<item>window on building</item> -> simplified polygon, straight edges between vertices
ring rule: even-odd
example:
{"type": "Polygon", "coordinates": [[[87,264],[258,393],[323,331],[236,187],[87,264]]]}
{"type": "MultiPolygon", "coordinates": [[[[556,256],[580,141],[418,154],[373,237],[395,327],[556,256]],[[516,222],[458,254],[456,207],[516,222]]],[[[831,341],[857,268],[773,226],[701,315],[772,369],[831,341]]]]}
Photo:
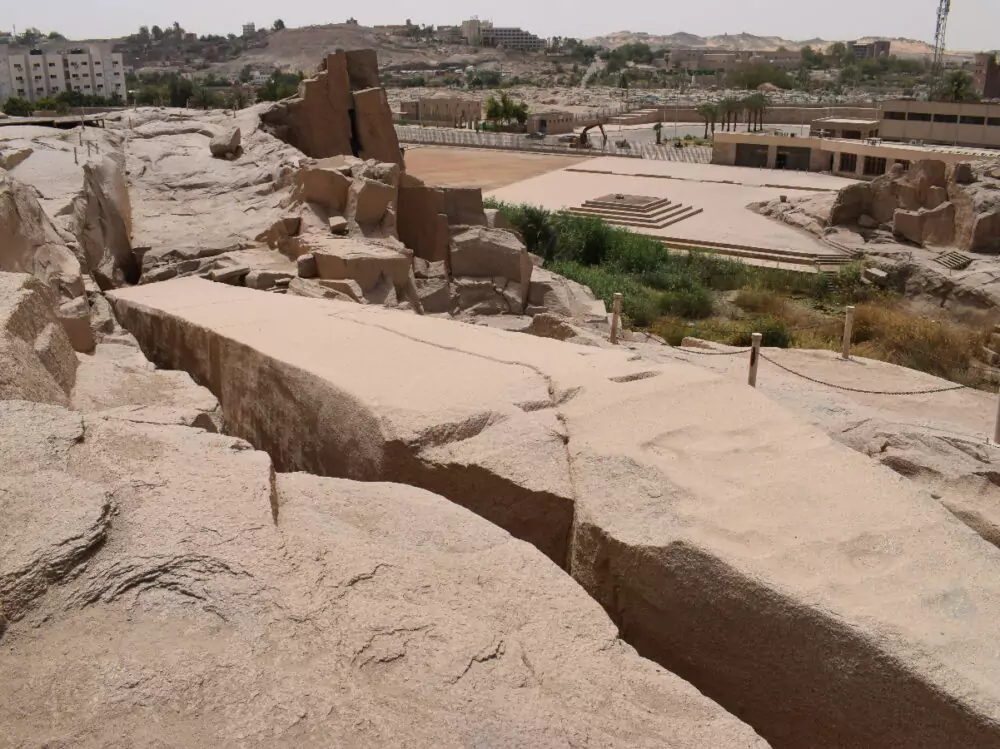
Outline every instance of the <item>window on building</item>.
{"type": "Polygon", "coordinates": [[[50,67],[54,67],[57,65],[53,62],[49,62],[48,65],[50,67]]]}
{"type": "Polygon", "coordinates": [[[57,78],[58,78],[56,74],[50,74],[49,78],[52,80],[57,80],[57,78]]]}
{"type": "Polygon", "coordinates": [[[866,156],[864,160],[863,169],[863,173],[866,175],[881,175],[886,173],[887,164],[887,160],[884,158],[870,156],[866,156]]]}
{"type": "Polygon", "coordinates": [[[857,169],[857,154],[842,153],[840,156],[840,164],[839,171],[854,173],[857,169]]]}
{"type": "Polygon", "coordinates": [[[984,116],[975,116],[961,115],[960,118],[960,124],[971,125],[975,125],[980,126],[985,125],[986,119],[984,116]]]}
{"type": "Polygon", "coordinates": [[[99,72],[95,74],[95,77],[99,78],[103,77],[103,74],[99,72]]]}
{"type": "Polygon", "coordinates": [[[1000,127],[1000,118],[987,118],[987,126],[991,126],[1000,127]]]}
{"type": "Polygon", "coordinates": [[[43,88],[40,87],[35,89],[36,94],[44,94],[44,88],[43,88]]]}
{"type": "Polygon", "coordinates": [[[17,89],[18,96],[23,97],[25,94],[25,90],[23,89],[17,89]]]}
{"type": "Polygon", "coordinates": [[[38,63],[34,63],[32,68],[36,70],[40,68],[40,64],[38,63]]]}
{"type": "Polygon", "coordinates": [[[101,61],[97,60],[99,61],[95,61],[94,64],[95,66],[99,66],[101,65],[101,61]]]}
{"type": "Polygon", "coordinates": [[[41,75],[37,75],[33,77],[35,81],[40,81],[43,79],[41,75]]]}
{"type": "Polygon", "coordinates": [[[23,82],[24,79],[23,76],[17,76],[16,79],[17,81],[22,82],[23,82]]]}
{"type": "Polygon", "coordinates": [[[97,88],[99,90],[103,90],[104,88],[104,86],[102,85],[98,85],[97,88]]]}
{"type": "Polygon", "coordinates": [[[934,115],[933,119],[935,123],[945,123],[950,124],[958,122],[958,115],[950,114],[941,114],[939,113],[934,115]]]}
{"type": "Polygon", "coordinates": [[[118,77],[122,74],[120,72],[116,72],[115,71],[114,76],[118,77]]]}
{"type": "Polygon", "coordinates": [[[884,119],[889,120],[906,120],[906,112],[886,111],[883,115],[884,119]]]}
{"type": "Polygon", "coordinates": [[[927,122],[932,121],[932,117],[930,113],[910,112],[909,111],[907,119],[910,121],[927,122]]]}

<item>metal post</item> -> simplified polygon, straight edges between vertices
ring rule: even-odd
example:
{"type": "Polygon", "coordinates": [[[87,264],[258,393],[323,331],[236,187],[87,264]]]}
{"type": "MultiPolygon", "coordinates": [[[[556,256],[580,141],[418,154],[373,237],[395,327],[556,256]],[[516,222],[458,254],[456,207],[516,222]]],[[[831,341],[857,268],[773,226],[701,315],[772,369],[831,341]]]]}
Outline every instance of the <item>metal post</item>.
{"type": "Polygon", "coordinates": [[[998,398],[998,405],[997,416],[995,424],[994,439],[994,444],[1000,445],[1000,398],[998,398]]]}
{"type": "Polygon", "coordinates": [[[760,348],[762,340],[762,333],[752,333],[752,345],[749,370],[748,383],[750,386],[756,388],[758,370],[760,355],[760,348]]]}
{"type": "Polygon", "coordinates": [[[73,151],[74,155],[74,163],[78,165],[79,164],[78,157],[78,152],[77,147],[74,147],[73,151]]]}
{"type": "Polygon", "coordinates": [[[622,293],[615,293],[614,296],[612,320],[610,337],[610,341],[613,345],[618,343],[618,334],[620,322],[622,293]]]}
{"type": "Polygon", "coordinates": [[[846,309],[846,313],[843,340],[843,346],[842,357],[845,361],[850,359],[853,325],[855,307],[849,305],[846,309]]]}

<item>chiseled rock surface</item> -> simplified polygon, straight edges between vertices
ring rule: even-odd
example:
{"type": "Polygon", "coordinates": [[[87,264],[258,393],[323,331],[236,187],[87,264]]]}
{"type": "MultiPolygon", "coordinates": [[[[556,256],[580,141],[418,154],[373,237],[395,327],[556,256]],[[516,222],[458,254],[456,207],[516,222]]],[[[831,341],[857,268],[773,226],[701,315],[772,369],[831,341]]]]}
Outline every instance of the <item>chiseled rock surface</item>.
{"type": "Polygon", "coordinates": [[[620,625],[622,637],[754,726],[772,745],[786,747],[943,747],[1000,745],[1000,660],[993,645],[1000,634],[1000,556],[929,495],[741,384],[678,360],[654,364],[625,350],[609,351],[361,306],[336,305],[185,280],[112,293],[118,316],[155,362],[185,369],[219,396],[232,431],[269,451],[280,468],[370,480],[391,479],[434,490],[531,542],[565,567],[620,625]]]}
{"type": "Polygon", "coordinates": [[[101,343],[92,355],[80,356],[75,385],[71,394],[70,407],[78,411],[95,414],[103,418],[112,418],[141,423],[185,425],[216,432],[221,431],[222,416],[218,401],[207,389],[195,384],[186,372],[158,369],[144,357],[136,344],[127,337],[122,343],[101,343]]]}
{"type": "Polygon", "coordinates": [[[404,486],[274,474],[268,457],[240,440],[180,426],[141,424],[83,416],[57,407],[0,401],[0,487],[5,522],[0,530],[0,587],[11,614],[0,629],[0,686],[5,740],[15,746],[40,744],[85,747],[143,745],[254,747],[571,746],[754,749],[768,746],[755,733],[681,680],[634,654],[596,603],[534,549],[438,496],[404,486]]]}
{"type": "Polygon", "coordinates": [[[0,399],[18,399],[51,404],[66,405],[77,375],[77,358],[66,332],[55,313],[57,300],[51,289],[35,278],[26,274],[0,272],[0,399]]]}

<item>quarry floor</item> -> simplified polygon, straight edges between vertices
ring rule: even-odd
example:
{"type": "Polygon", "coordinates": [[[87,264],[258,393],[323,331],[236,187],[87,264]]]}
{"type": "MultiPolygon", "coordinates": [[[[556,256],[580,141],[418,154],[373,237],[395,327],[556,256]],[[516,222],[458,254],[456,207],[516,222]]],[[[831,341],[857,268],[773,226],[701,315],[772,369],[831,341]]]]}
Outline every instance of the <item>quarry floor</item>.
{"type": "Polygon", "coordinates": [[[611,193],[623,193],[670,199],[674,202],[703,209],[702,213],[662,229],[642,229],[645,234],[695,241],[705,241],[825,255],[836,252],[805,232],[778,223],[747,210],[749,203],[778,199],[781,195],[797,197],[819,190],[835,191],[849,184],[850,180],[819,174],[609,157],[602,157],[543,174],[503,187],[489,190],[488,196],[510,203],[531,203],[552,210],[566,209],[611,193]]]}
{"type": "Polygon", "coordinates": [[[406,146],[405,159],[408,172],[429,184],[451,187],[480,187],[485,191],[503,187],[584,162],[587,158],[556,155],[520,153],[481,149],[440,148],[420,146],[406,146]]]}

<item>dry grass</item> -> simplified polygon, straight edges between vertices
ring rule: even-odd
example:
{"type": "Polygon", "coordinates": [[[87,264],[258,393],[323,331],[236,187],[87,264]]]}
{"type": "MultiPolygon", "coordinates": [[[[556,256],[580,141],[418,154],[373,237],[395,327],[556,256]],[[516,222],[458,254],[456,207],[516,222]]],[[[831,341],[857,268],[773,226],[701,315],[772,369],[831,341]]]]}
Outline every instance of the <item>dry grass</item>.
{"type": "MultiPolygon", "coordinates": [[[[951,322],[934,320],[908,311],[898,300],[886,298],[856,306],[852,351],[857,356],[888,362],[934,375],[958,383],[978,387],[987,386],[977,365],[982,365],[980,354],[989,334],[978,328],[951,322]]],[[[764,332],[764,345],[809,349],[841,350],[844,316],[824,314],[801,303],[775,292],[744,289],[732,301],[747,316],[742,318],[716,317],[694,323],[673,317],[660,318],[654,325],[654,330],[671,344],[678,345],[684,337],[691,336],[730,345],[747,345],[753,332],[764,332]]]]}

